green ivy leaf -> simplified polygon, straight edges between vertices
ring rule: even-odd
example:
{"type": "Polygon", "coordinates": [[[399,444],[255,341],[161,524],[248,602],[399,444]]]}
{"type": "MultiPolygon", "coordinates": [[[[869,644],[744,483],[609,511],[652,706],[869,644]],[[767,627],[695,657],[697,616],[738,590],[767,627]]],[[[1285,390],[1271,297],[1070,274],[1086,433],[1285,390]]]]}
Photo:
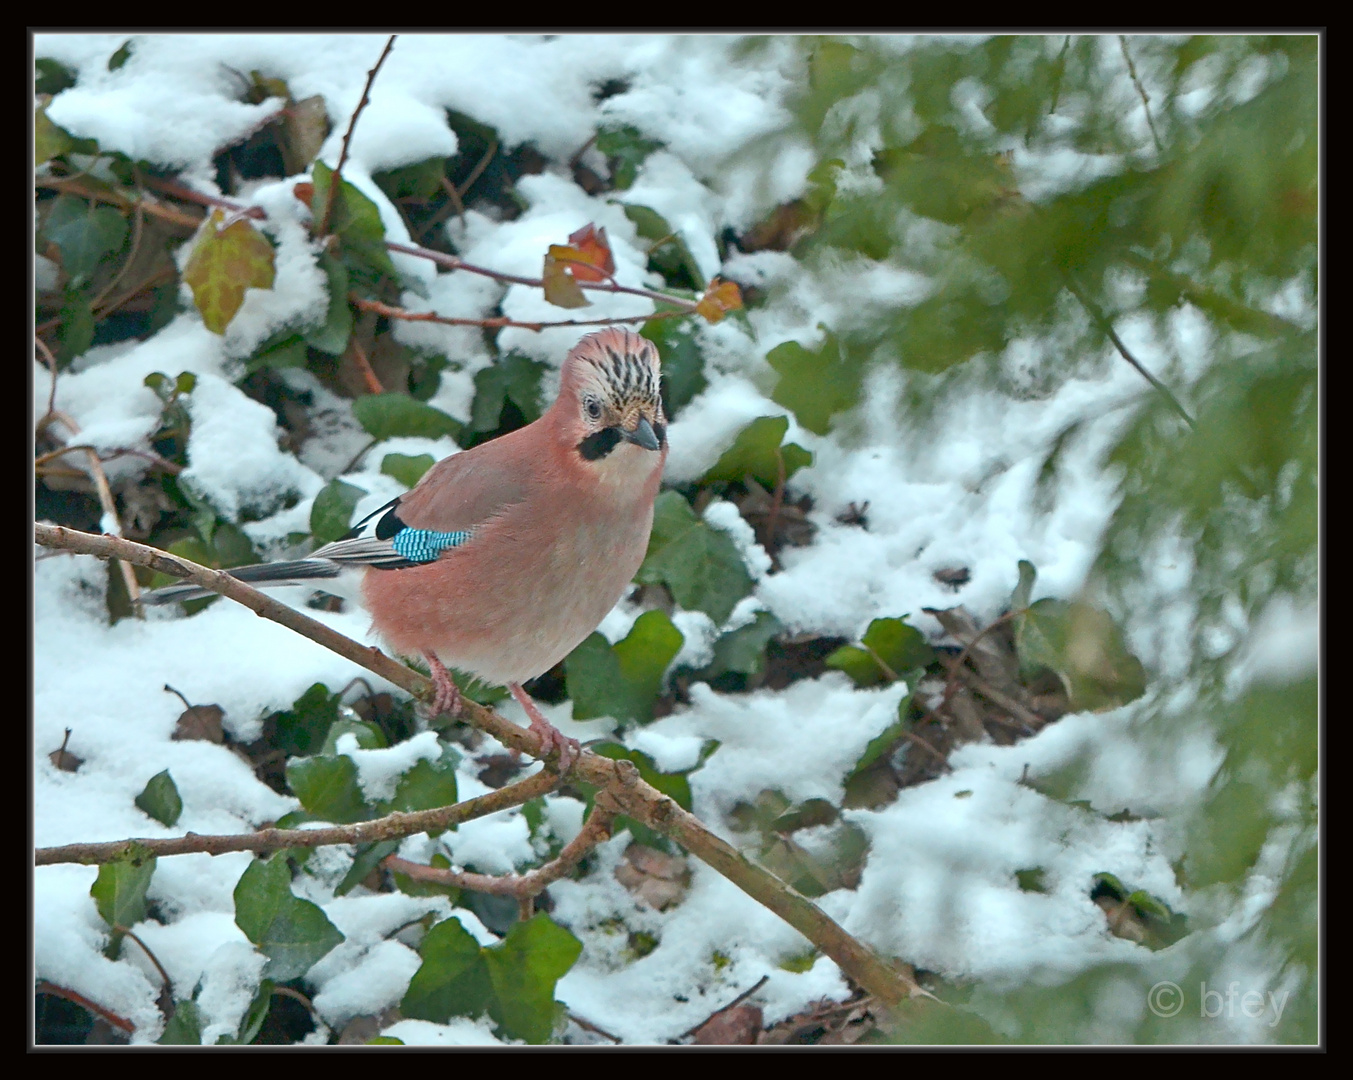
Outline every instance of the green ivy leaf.
{"type": "Polygon", "coordinates": [[[367,494],[366,490],[338,479],[333,479],[316,495],[311,511],[310,522],[311,531],[317,546],[337,540],[349,531],[353,512],[360,499],[367,494]]]}
{"type": "Polygon", "coordinates": [[[194,1000],[176,1001],[174,1012],[167,1022],[160,1038],[156,1040],[157,1044],[166,1045],[201,1045],[202,1023],[199,1007],[194,1000]]]}
{"type": "Polygon", "coordinates": [[[582,943],[566,929],[553,922],[545,913],[539,913],[527,921],[515,923],[499,945],[484,950],[483,954],[493,992],[488,1005],[489,1013],[507,1035],[537,1045],[547,1043],[553,1034],[556,1012],[554,992],[558,979],[568,972],[581,953],[582,943]]]}
{"type": "Polygon", "coordinates": [[[447,435],[459,440],[464,425],[442,411],[403,393],[388,393],[361,397],[353,401],[353,413],[362,427],[378,441],[400,436],[439,438],[447,435]]]}
{"type": "Polygon", "coordinates": [[[234,1036],[222,1035],[217,1040],[217,1045],[250,1045],[257,1036],[270,1010],[275,984],[272,979],[263,979],[260,984],[234,1036]]]}
{"type": "Polygon", "coordinates": [[[767,362],[781,376],[772,394],[772,400],[792,411],[800,424],[816,434],[825,435],[829,431],[831,415],[854,406],[859,397],[860,373],[856,365],[844,363],[836,336],[828,333],[818,351],[812,352],[796,342],[784,342],[767,353],[767,362]]]}
{"type": "MultiPolygon", "coordinates": [[[[329,224],[329,231],[341,238],[345,264],[352,279],[368,287],[376,285],[382,276],[397,278],[396,272],[385,245],[385,234],[379,211],[375,203],[347,180],[341,180],[339,189],[334,199],[329,224]]],[[[312,168],[313,196],[311,204],[317,226],[324,212],[333,175],[332,169],[320,161],[315,161],[312,168]]]]}
{"type": "Polygon", "coordinates": [[[813,454],[795,443],[782,445],[789,423],[786,416],[767,416],[754,420],[738,434],[732,446],[725,451],[700,482],[704,485],[719,481],[742,482],[749,474],[768,490],[774,490],[778,486],[782,459],[785,482],[799,469],[813,463],[813,454]]]}
{"type": "Polygon", "coordinates": [[[320,257],[319,263],[326,276],[329,295],[328,306],[324,323],[305,332],[305,342],[315,349],[333,356],[339,356],[345,351],[352,333],[353,317],[348,301],[349,273],[342,262],[327,252],[320,257]]]}
{"type": "Polygon", "coordinates": [[[862,647],[848,645],[834,651],[824,661],[827,666],[848,673],[858,686],[866,687],[889,681],[912,669],[928,667],[935,660],[934,653],[919,630],[896,618],[874,619],[862,639],[862,647]]]}
{"type": "Polygon", "coordinates": [[[54,95],[76,84],[76,74],[57,60],[45,57],[35,58],[34,64],[36,71],[35,91],[39,94],[54,95]]]}
{"type": "Polygon", "coordinates": [[[443,182],[446,178],[447,158],[435,157],[408,165],[375,173],[372,177],[391,201],[407,198],[429,201],[444,191],[443,182]]]}
{"type": "Polygon", "coordinates": [[[335,896],[344,896],[365,879],[371,872],[377,868],[385,857],[396,852],[400,845],[400,840],[389,840],[357,845],[352,866],[334,891],[335,896]]]}
{"type": "Polygon", "coordinates": [[[223,229],[224,213],[218,209],[213,211],[200,233],[184,268],[181,279],[191,287],[195,303],[207,328],[215,334],[223,334],[243,304],[246,291],[251,288],[272,289],[275,277],[275,255],[271,242],[247,219],[237,219],[223,229]]]}
{"type": "Polygon", "coordinates": [[[57,357],[60,364],[64,365],[83,353],[92,345],[95,332],[95,322],[92,307],[88,298],[81,289],[72,287],[65,290],[60,314],[61,328],[57,357]]]}
{"type": "Polygon", "coordinates": [[[384,455],[380,469],[381,473],[392,477],[409,488],[413,488],[434,463],[434,458],[429,453],[417,456],[394,453],[384,455]]]}
{"type": "Polygon", "coordinates": [[[176,786],[167,768],[152,777],[135,800],[135,805],[156,820],[167,826],[173,826],[180,816],[182,809],[182,801],[176,786]]]}
{"type": "Polygon", "coordinates": [[[517,407],[526,423],[532,422],[541,416],[540,384],[546,365],[516,353],[510,353],[493,364],[477,372],[474,378],[476,391],[471,411],[470,430],[479,433],[487,433],[499,429],[503,406],[510,401],[517,407]]]}
{"type": "Polygon", "coordinates": [[[397,811],[418,811],[450,805],[458,800],[456,770],[462,757],[451,744],[441,743],[441,755],[435,762],[422,758],[401,776],[394,795],[390,800],[380,803],[378,808],[381,814],[397,811]]]}
{"type": "Polygon", "coordinates": [[[1023,610],[1029,606],[1033,589],[1037,576],[1037,571],[1033,564],[1026,560],[1020,560],[1018,564],[1019,579],[1010,599],[1007,610],[1014,612],[1023,610]]]}
{"type": "Polygon", "coordinates": [[[110,57],[107,63],[107,68],[110,72],[118,70],[125,65],[132,55],[132,43],[133,39],[127,39],[110,57]]]}
{"type": "Polygon", "coordinates": [[[251,942],[269,958],[264,975],[277,982],[285,982],[303,975],[320,959],[345,939],[317,905],[292,895],[290,884],[290,871],[284,853],[266,861],[257,859],[246,869],[234,891],[237,924],[251,942]]]}
{"type": "Polygon", "coordinates": [[[345,734],[353,734],[356,738],[358,749],[382,749],[387,747],[388,743],[382,730],[376,724],[340,715],[330,726],[319,754],[326,755],[338,754],[337,747],[338,740],[345,734]]]}
{"type": "Polygon", "coordinates": [[[758,611],[753,621],[721,636],[715,644],[711,664],[701,672],[703,678],[712,679],[729,672],[750,676],[758,675],[764,666],[766,648],[770,640],[784,629],[779,620],[768,611],[758,611]]]}
{"type": "Polygon", "coordinates": [[[271,720],[276,729],[275,746],[290,756],[318,753],[325,742],[330,727],[338,717],[339,694],[331,694],[323,683],[315,683],[298,698],[291,709],[274,714],[271,720]]]}
{"type": "Polygon", "coordinates": [[[652,720],[654,702],[660,692],[663,675],[685,639],[664,612],[653,610],[640,616],[625,639],[611,646],[600,633],[592,633],[566,659],[566,679],[575,720],[604,716],[644,723],[652,720]]]}
{"type": "MultiPolygon", "coordinates": [[[[90,891],[99,914],[110,927],[119,926],[130,927],[146,918],[146,893],[156,867],[156,857],[141,849],[115,861],[101,865],[90,891]]],[[[110,942],[109,953],[112,958],[116,957],[122,934],[115,931],[110,942]]]]}
{"type": "Polygon", "coordinates": [[[896,720],[877,736],[869,742],[853,768],[850,776],[856,776],[879,760],[904,734],[910,727],[909,717],[912,699],[909,693],[899,704],[896,720]]]}
{"type": "Polygon", "coordinates": [[[515,923],[500,944],[482,948],[454,917],[437,924],[428,932],[419,950],[424,961],[412,979],[400,1007],[404,1016],[444,1024],[453,1016],[491,1015],[504,1035],[537,1044],[549,1041],[553,1031],[555,1014],[554,989],[559,978],[566,974],[581,952],[581,942],[542,913],[525,922],[515,923]]]}
{"type": "Polygon", "coordinates": [[[1048,598],[1034,603],[1016,622],[1016,642],[1022,675],[1026,677],[1048,667],[1064,681],[1073,711],[1111,709],[1130,702],[1145,693],[1146,680],[1143,665],[1128,649],[1121,631],[1106,612],[1085,603],[1048,598]]]}
{"type": "Polygon", "coordinates": [[[651,321],[645,324],[640,333],[658,347],[662,360],[662,378],[660,390],[665,414],[671,419],[709,385],[704,373],[704,360],[695,331],[689,322],[671,318],[651,321]]]}
{"type": "Polygon", "coordinates": [[[677,601],[685,610],[704,610],[718,624],[725,622],[739,600],[751,591],[753,583],[734,541],[727,533],[710,526],[698,517],[678,492],[667,491],[656,499],[653,529],[646,558],[635,579],[643,584],[666,584],[677,601]]]}
{"type": "Polygon", "coordinates": [[[696,261],[684,239],[674,231],[665,218],[647,206],[623,203],[624,214],[635,224],[638,237],[650,242],[648,257],[648,268],[662,275],[669,284],[701,291],[705,288],[706,281],[696,261]]]}
{"type": "Polygon", "coordinates": [[[74,140],[66,131],[54,123],[46,114],[45,102],[36,108],[34,122],[35,148],[35,164],[40,165],[49,160],[69,152],[74,146],[74,140]]]}
{"type": "Polygon", "coordinates": [[[285,773],[289,787],[309,813],[317,819],[339,823],[350,823],[366,819],[372,816],[358,781],[357,769],[353,760],[345,755],[293,758],[287,762],[285,773]]]}
{"type": "Polygon", "coordinates": [[[457,918],[452,917],[432,926],[418,949],[423,962],[411,980],[400,1006],[403,1016],[444,1024],[453,1016],[480,1016],[486,1010],[492,990],[488,970],[483,961],[479,944],[463,927],[457,918]]]}
{"type": "Polygon", "coordinates": [[[62,194],[54,200],[43,224],[42,234],[60,249],[62,266],[72,283],[78,284],[87,281],[103,259],[119,251],[127,237],[128,223],[117,210],[107,206],[99,206],[72,195],[62,194]]]}
{"type": "Polygon", "coordinates": [[[651,153],[662,147],[662,143],[643,136],[636,127],[628,125],[602,128],[598,133],[595,145],[600,152],[607,157],[610,167],[613,187],[618,190],[628,189],[634,182],[638,168],[651,153]]]}
{"type": "Polygon", "coordinates": [[[276,370],[306,366],[308,360],[307,339],[299,334],[289,334],[274,343],[264,343],[246,362],[246,371],[250,373],[266,368],[276,370]]]}

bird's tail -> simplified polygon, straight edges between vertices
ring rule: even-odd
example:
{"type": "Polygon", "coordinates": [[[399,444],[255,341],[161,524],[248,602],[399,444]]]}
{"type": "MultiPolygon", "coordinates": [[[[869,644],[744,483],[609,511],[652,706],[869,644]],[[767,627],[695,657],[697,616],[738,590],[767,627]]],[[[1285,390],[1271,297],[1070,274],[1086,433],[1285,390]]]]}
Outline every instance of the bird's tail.
{"type": "MultiPolygon", "coordinates": [[[[229,571],[230,576],[252,585],[271,587],[306,584],[319,580],[337,578],[342,572],[342,567],[326,559],[304,559],[298,560],[259,564],[241,567],[229,571]]],[[[141,595],[141,602],[148,605],[161,605],[181,601],[189,601],[216,595],[213,591],[191,584],[179,584],[148,591],[141,595]]]]}

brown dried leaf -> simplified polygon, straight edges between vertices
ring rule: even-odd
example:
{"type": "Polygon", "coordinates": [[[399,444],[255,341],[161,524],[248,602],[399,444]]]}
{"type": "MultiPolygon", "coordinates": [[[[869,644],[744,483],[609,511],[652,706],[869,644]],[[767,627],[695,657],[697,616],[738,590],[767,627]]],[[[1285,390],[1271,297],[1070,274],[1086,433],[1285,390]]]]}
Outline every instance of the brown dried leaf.
{"type": "Polygon", "coordinates": [[[569,236],[569,250],[577,255],[569,259],[572,276],[578,281],[599,282],[609,279],[615,273],[615,262],[604,227],[599,228],[591,222],[569,236]]]}
{"type": "Polygon", "coordinates": [[[293,175],[303,171],[315,160],[329,132],[329,124],[325,100],[322,95],[315,95],[297,102],[291,103],[284,112],[282,146],[287,170],[293,175]]]}
{"type": "Polygon", "coordinates": [[[695,1032],[692,1040],[695,1045],[750,1045],[756,1043],[763,1026],[763,1012],[759,1006],[750,1004],[739,1004],[715,1013],[695,1032]]]}
{"type": "Polygon", "coordinates": [[[220,706],[213,704],[191,706],[182,713],[176,723],[171,739],[180,741],[193,740],[207,741],[219,745],[225,743],[225,735],[222,722],[224,713],[220,706]]]}
{"type": "Polygon", "coordinates": [[[615,870],[616,879],[643,904],[656,910],[663,910],[675,903],[683,896],[689,881],[689,870],[684,859],[641,844],[631,844],[625,855],[625,860],[615,870]]]}
{"type": "Polygon", "coordinates": [[[76,772],[83,763],[83,759],[65,749],[57,749],[49,754],[49,759],[53,766],[61,771],[76,772]]]}
{"type": "Polygon", "coordinates": [[[743,307],[741,291],[736,283],[715,277],[710,283],[702,299],[697,303],[696,312],[711,323],[717,323],[729,312],[743,307]]]}
{"type": "Polygon", "coordinates": [[[946,632],[965,648],[971,645],[968,656],[982,678],[994,688],[1004,690],[1017,685],[1019,664],[1010,627],[1006,624],[983,634],[984,629],[964,607],[958,607],[942,610],[930,608],[922,609],[937,619],[946,632]]]}

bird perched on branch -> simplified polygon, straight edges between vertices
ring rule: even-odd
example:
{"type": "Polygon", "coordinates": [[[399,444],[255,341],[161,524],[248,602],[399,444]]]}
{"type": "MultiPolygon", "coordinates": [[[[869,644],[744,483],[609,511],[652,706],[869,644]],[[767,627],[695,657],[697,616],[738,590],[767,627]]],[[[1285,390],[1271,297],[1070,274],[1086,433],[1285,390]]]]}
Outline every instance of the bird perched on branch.
{"type": "MultiPolygon", "coordinates": [[[[559,750],[561,769],[570,767],[580,748],[551,725],[520,685],[552,668],[590,634],[618,601],[645,557],[667,446],[657,349],[651,342],[625,329],[607,328],[583,338],[563,361],[558,399],[535,423],[437,462],[410,491],[368,516],[345,537],[318,549],[307,559],[238,568],[231,575],[254,585],[313,584],[356,568],[364,572],[360,590],[376,630],[398,654],[423,656],[431,667],[437,712],[458,713],[462,700],[447,666],[507,687],[528,714],[546,753],[559,750]]],[[[143,594],[143,602],[159,604],[213,594],[185,584],[143,594]]]]}

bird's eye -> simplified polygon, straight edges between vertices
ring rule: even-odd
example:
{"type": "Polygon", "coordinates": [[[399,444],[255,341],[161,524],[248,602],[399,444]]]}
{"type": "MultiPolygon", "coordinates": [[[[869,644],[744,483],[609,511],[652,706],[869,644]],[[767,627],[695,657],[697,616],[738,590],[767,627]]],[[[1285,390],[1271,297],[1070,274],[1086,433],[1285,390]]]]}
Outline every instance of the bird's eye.
{"type": "Polygon", "coordinates": [[[594,421],[600,419],[602,412],[602,407],[600,402],[594,398],[588,398],[585,403],[585,409],[588,417],[594,421]]]}

